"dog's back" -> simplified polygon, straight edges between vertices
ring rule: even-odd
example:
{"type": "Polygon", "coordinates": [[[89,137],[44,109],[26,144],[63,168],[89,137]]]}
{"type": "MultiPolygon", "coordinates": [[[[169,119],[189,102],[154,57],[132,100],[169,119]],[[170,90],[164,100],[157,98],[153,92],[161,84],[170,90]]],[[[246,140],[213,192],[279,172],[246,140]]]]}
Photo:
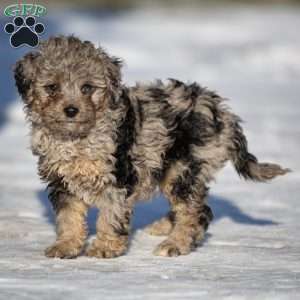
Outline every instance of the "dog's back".
{"type": "Polygon", "coordinates": [[[286,173],[287,171],[274,164],[260,164],[254,156],[248,152],[247,141],[242,131],[239,118],[230,111],[222,98],[213,92],[201,87],[197,83],[186,84],[177,80],[171,79],[168,84],[164,84],[160,81],[146,85],[137,85],[129,90],[129,97],[134,108],[136,119],[136,137],[134,146],[132,150],[136,168],[141,177],[149,178],[141,190],[147,191],[151,190],[156,181],[162,181],[173,165],[184,164],[185,174],[189,170],[195,178],[200,177],[203,182],[209,182],[217,171],[224,166],[225,161],[231,160],[239,174],[245,178],[260,181],[264,181],[286,173]],[[148,182],[151,177],[153,182],[148,182]]]}

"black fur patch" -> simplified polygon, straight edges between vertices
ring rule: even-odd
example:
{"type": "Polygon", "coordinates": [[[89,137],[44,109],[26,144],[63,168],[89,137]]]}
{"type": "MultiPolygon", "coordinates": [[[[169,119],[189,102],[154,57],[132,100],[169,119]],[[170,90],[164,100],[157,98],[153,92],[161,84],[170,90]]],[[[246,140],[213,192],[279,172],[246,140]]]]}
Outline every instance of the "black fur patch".
{"type": "MultiPolygon", "coordinates": [[[[162,116],[167,127],[173,128],[170,132],[170,138],[174,141],[166,153],[163,166],[161,170],[155,170],[155,178],[162,179],[166,171],[172,163],[178,160],[184,160],[192,166],[190,172],[193,175],[185,174],[189,179],[191,182],[191,177],[195,177],[200,170],[200,166],[201,162],[197,161],[192,157],[190,149],[191,145],[203,146],[215,135],[215,131],[207,117],[200,113],[196,112],[192,112],[188,115],[183,117],[183,114],[178,114],[175,118],[175,120],[166,113],[162,116]],[[173,126],[175,122],[176,126],[173,126]]],[[[178,178],[178,183],[182,190],[184,195],[189,190],[178,178]]],[[[166,112],[169,110],[166,107],[166,112]]]]}
{"type": "Polygon", "coordinates": [[[25,97],[27,93],[27,92],[30,88],[31,82],[31,80],[25,78],[24,73],[24,68],[22,64],[23,63],[18,63],[15,69],[15,71],[14,75],[17,88],[20,95],[22,95],[22,97],[25,97]]]}
{"type": "Polygon", "coordinates": [[[202,215],[199,217],[199,224],[201,227],[202,225],[205,231],[208,229],[209,223],[206,216],[202,215]]]}
{"type": "Polygon", "coordinates": [[[136,172],[133,167],[132,158],[129,153],[135,140],[136,133],[135,130],[135,122],[136,120],[134,110],[131,104],[125,89],[123,92],[122,98],[126,106],[128,107],[126,115],[123,121],[118,129],[117,138],[117,149],[114,155],[116,157],[115,170],[114,174],[116,177],[118,188],[127,188],[127,196],[130,196],[132,194],[134,187],[137,183],[137,176],[136,172]]]}
{"type": "Polygon", "coordinates": [[[186,100],[190,100],[190,99],[194,102],[205,90],[205,89],[195,82],[191,84],[186,84],[176,79],[170,78],[169,79],[172,85],[172,88],[176,89],[179,88],[184,87],[184,99],[186,100]]]}
{"type": "Polygon", "coordinates": [[[153,178],[158,182],[160,182],[162,179],[164,175],[164,171],[163,168],[157,168],[151,171],[153,172],[151,173],[153,178]]]}
{"type": "Polygon", "coordinates": [[[144,121],[145,115],[144,117],[144,112],[143,107],[140,100],[138,98],[137,101],[137,107],[139,118],[139,124],[141,128],[144,121]]]}
{"type": "Polygon", "coordinates": [[[224,128],[224,124],[222,120],[222,118],[219,114],[219,110],[215,107],[214,106],[211,110],[213,114],[214,122],[214,127],[215,131],[217,134],[221,132],[224,128]]]}
{"type": "Polygon", "coordinates": [[[58,212],[58,211],[66,206],[67,206],[67,202],[62,199],[61,195],[66,193],[66,190],[65,185],[62,180],[63,179],[59,178],[55,180],[50,182],[47,186],[48,196],[48,198],[51,203],[54,210],[54,211],[58,212]]]}
{"type": "Polygon", "coordinates": [[[249,162],[257,163],[257,159],[255,156],[248,152],[248,147],[246,137],[245,137],[239,124],[237,123],[236,122],[233,132],[234,130],[234,136],[233,140],[234,146],[234,151],[236,154],[236,158],[237,158],[234,162],[234,164],[235,168],[239,175],[239,176],[243,176],[246,179],[250,179],[254,180],[249,168],[249,162]]]}
{"type": "Polygon", "coordinates": [[[204,229],[207,230],[210,222],[213,220],[213,215],[212,211],[208,205],[204,205],[204,206],[201,212],[200,213],[199,221],[199,225],[203,226],[204,229]]]}
{"type": "Polygon", "coordinates": [[[181,122],[179,129],[182,132],[180,133],[185,135],[190,143],[199,146],[204,146],[207,142],[208,140],[214,136],[214,133],[212,129],[212,125],[211,123],[206,116],[198,112],[192,112],[188,117],[181,122]]]}
{"type": "Polygon", "coordinates": [[[185,86],[186,98],[191,100],[194,101],[198,98],[199,94],[200,96],[204,90],[204,89],[197,84],[198,83],[192,83],[194,84],[187,85],[185,86]]]}
{"type": "Polygon", "coordinates": [[[203,209],[203,213],[208,217],[209,221],[212,221],[214,217],[211,209],[208,205],[204,205],[203,209]]]}
{"type": "Polygon", "coordinates": [[[169,96],[163,89],[156,87],[151,87],[147,89],[147,91],[152,99],[155,100],[157,100],[161,102],[169,96]]]}
{"type": "Polygon", "coordinates": [[[189,161],[191,159],[190,154],[190,145],[204,146],[208,141],[208,140],[214,136],[214,131],[212,128],[211,122],[208,121],[207,117],[202,114],[198,112],[192,112],[186,117],[182,118],[181,116],[177,116],[177,120],[176,121],[177,125],[170,133],[171,137],[174,142],[172,146],[169,149],[166,154],[166,159],[167,165],[173,161],[180,160],[185,160],[189,161]]]}
{"type": "Polygon", "coordinates": [[[169,78],[169,79],[171,82],[174,88],[177,88],[182,86],[185,84],[183,82],[173,78],[169,78]]]}
{"type": "Polygon", "coordinates": [[[189,168],[183,172],[183,174],[176,179],[173,184],[173,187],[171,191],[172,194],[175,195],[184,201],[188,199],[189,195],[193,194],[192,193],[192,188],[196,185],[197,181],[197,176],[199,173],[201,169],[201,162],[194,159],[190,161],[189,168]]]}
{"type": "Polygon", "coordinates": [[[116,221],[117,219],[117,226],[116,224],[113,228],[115,234],[121,236],[128,236],[129,234],[129,230],[131,217],[131,213],[130,212],[126,212],[123,220],[119,219],[119,218],[116,214],[114,217],[116,221]]]}
{"type": "Polygon", "coordinates": [[[174,223],[176,218],[176,213],[174,211],[170,211],[167,216],[168,216],[169,219],[171,223],[174,223]]]}

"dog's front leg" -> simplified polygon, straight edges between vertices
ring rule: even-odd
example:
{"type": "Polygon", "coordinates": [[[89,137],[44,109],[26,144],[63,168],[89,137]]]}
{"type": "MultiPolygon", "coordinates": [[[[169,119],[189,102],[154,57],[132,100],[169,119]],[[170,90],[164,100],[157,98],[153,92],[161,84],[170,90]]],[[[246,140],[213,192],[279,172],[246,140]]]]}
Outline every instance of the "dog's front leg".
{"type": "Polygon", "coordinates": [[[56,242],[45,250],[45,255],[48,257],[71,258],[78,256],[81,252],[83,248],[87,234],[87,227],[85,218],[86,218],[88,207],[84,202],[79,200],[74,196],[67,193],[57,193],[53,199],[51,199],[54,209],[56,213],[56,227],[57,237],[56,242]]]}
{"type": "Polygon", "coordinates": [[[125,200],[121,201],[116,199],[112,199],[109,203],[105,203],[100,206],[100,215],[97,221],[97,234],[95,239],[89,247],[87,248],[86,253],[87,256],[101,258],[110,258],[117,257],[125,253],[127,249],[129,239],[130,223],[132,212],[132,206],[125,200]]]}

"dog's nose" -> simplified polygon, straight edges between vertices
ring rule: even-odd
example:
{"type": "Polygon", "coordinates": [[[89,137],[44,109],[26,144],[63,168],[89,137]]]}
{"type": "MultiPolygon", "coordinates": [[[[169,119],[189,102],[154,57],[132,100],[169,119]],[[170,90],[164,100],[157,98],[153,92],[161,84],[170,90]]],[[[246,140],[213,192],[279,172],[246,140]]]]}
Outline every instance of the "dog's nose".
{"type": "Polygon", "coordinates": [[[78,114],[79,110],[77,107],[71,105],[64,108],[64,113],[65,113],[67,117],[72,118],[73,118],[78,114]]]}

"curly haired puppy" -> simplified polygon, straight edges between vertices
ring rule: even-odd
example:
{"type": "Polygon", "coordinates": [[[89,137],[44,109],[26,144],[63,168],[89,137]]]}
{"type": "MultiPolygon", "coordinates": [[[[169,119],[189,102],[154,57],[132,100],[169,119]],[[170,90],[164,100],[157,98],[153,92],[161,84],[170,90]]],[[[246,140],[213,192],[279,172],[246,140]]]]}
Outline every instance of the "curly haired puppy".
{"type": "Polygon", "coordinates": [[[275,164],[259,163],[254,155],[248,153],[247,142],[240,126],[240,119],[225,106],[221,97],[195,83],[187,84],[171,78],[166,85],[160,81],[150,84],[127,87],[121,84],[121,64],[119,59],[111,57],[100,48],[96,49],[90,41],[83,42],[73,36],[67,37],[59,36],[42,43],[38,50],[28,54],[16,64],[15,71],[16,86],[25,103],[25,111],[31,124],[32,138],[31,143],[33,154],[39,156],[38,167],[41,178],[48,183],[49,198],[56,213],[57,231],[57,241],[45,251],[47,257],[69,258],[78,256],[83,250],[87,233],[86,217],[89,206],[96,206],[102,210],[97,223],[97,237],[85,251],[88,257],[111,258],[124,254],[127,250],[131,215],[136,201],[150,198],[158,188],[169,200],[171,209],[167,215],[147,228],[149,234],[169,236],[155,249],[154,254],[164,256],[174,256],[188,254],[204,236],[213,215],[207,203],[208,184],[227,161],[231,160],[236,170],[242,177],[256,181],[267,181],[288,171],[275,164]]]}

